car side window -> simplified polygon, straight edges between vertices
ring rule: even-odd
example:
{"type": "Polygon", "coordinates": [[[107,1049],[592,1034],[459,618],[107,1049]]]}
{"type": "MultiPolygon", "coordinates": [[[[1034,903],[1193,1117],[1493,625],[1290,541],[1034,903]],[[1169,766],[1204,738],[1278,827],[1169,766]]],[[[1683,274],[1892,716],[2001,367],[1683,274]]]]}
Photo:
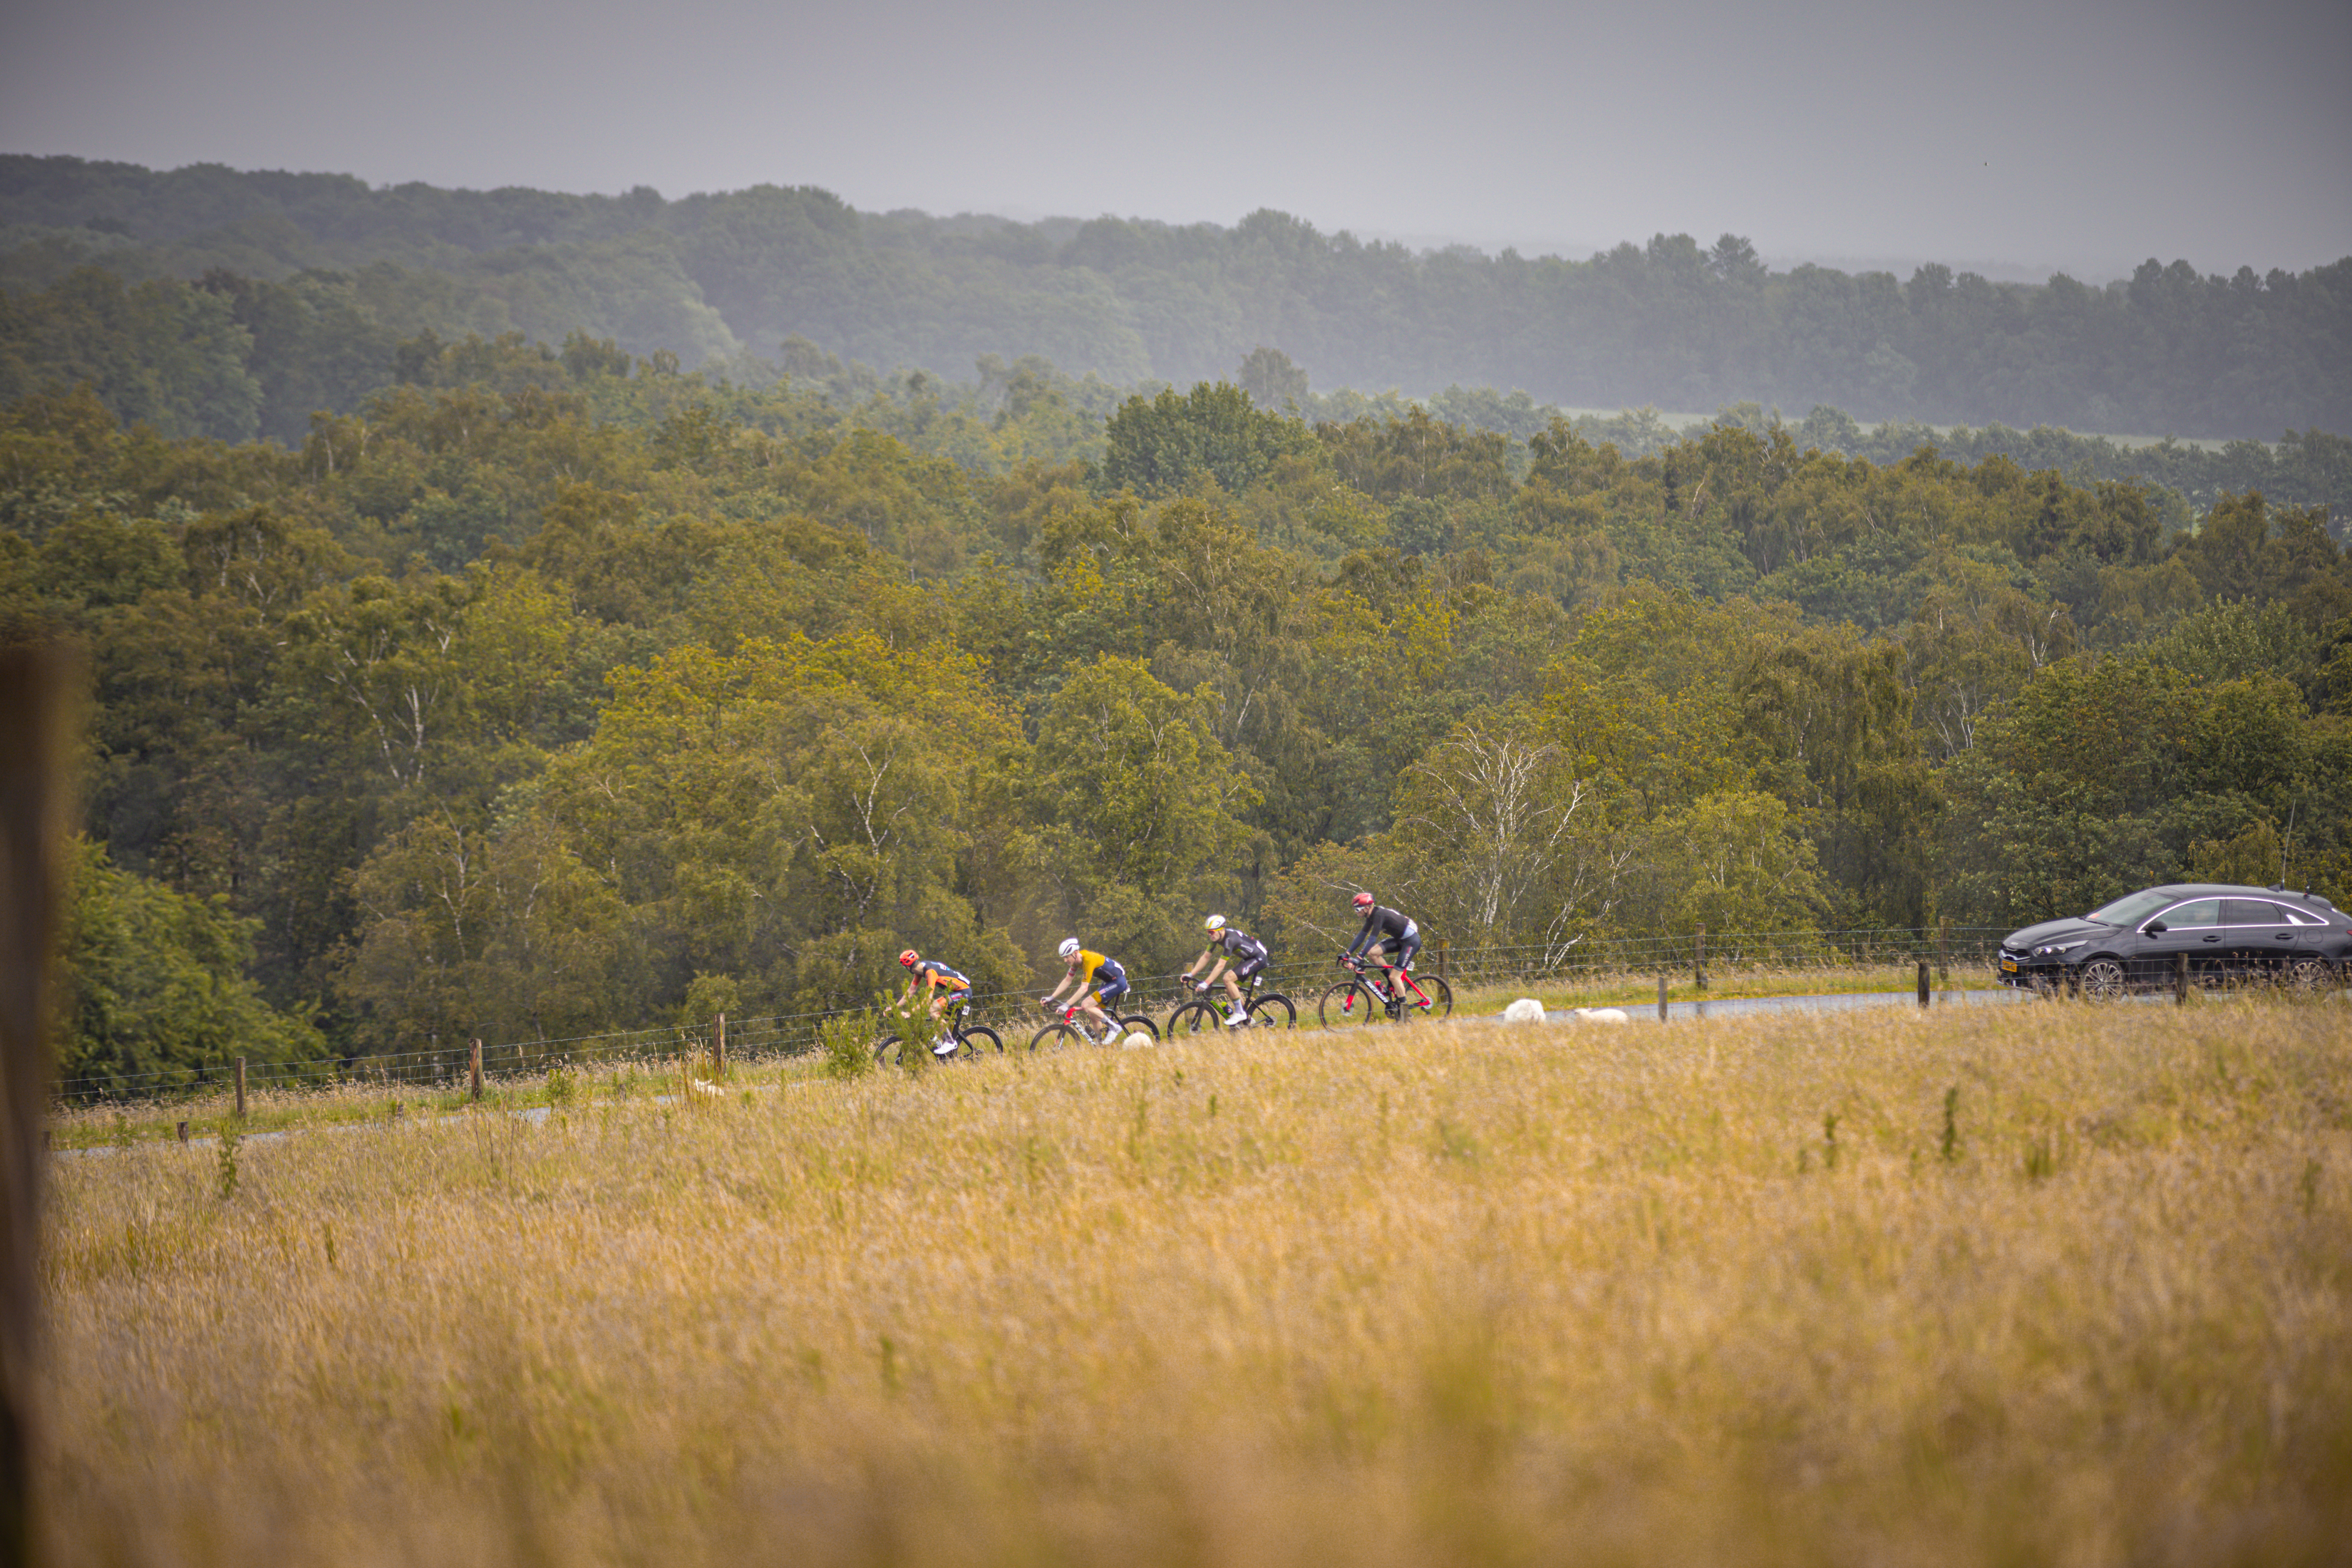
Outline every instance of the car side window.
{"type": "Polygon", "coordinates": [[[2229,926],[2273,926],[2289,923],[2284,910],[2263,900],[2231,899],[2222,900],[2222,924],[2229,926]]]}
{"type": "Polygon", "coordinates": [[[2164,911],[2158,917],[2170,931],[2195,927],[2212,927],[2221,924],[2221,900],[2204,899],[2180,904],[2164,911]]]}
{"type": "Polygon", "coordinates": [[[2326,922],[2313,912],[2286,906],[2282,906],[2289,921],[2297,926],[2322,926],[2326,922]]]}

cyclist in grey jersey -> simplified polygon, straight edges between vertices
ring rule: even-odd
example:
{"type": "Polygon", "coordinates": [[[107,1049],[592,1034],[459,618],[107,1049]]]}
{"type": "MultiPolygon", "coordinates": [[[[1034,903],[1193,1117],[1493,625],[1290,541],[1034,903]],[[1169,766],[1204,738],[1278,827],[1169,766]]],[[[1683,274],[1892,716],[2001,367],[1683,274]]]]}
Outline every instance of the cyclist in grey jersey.
{"type": "Polygon", "coordinates": [[[1354,896],[1353,906],[1364,915],[1364,926],[1343,957],[1369,956],[1376,941],[1381,947],[1384,974],[1391,995],[1402,995],[1402,990],[1396,981],[1397,973],[1409,970],[1423,943],[1417,924],[1401,911],[1378,905],[1370,893],[1360,891],[1354,896]]]}

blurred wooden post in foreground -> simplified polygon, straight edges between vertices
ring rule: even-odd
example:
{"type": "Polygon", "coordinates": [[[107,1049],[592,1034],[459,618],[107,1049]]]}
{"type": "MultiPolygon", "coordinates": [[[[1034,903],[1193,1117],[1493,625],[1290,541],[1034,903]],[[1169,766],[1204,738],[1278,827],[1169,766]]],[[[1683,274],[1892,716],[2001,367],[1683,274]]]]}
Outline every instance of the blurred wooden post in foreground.
{"type": "Polygon", "coordinates": [[[1703,923],[1696,926],[1694,967],[1695,988],[1702,992],[1706,988],[1706,927],[1703,923]]]}
{"type": "Polygon", "coordinates": [[[714,1025],[713,1071],[714,1080],[723,1078],[726,1070],[726,1016],[722,1011],[715,1016],[714,1025]]]}
{"type": "Polygon", "coordinates": [[[1931,990],[1928,961],[1923,957],[1917,962],[1916,994],[1918,1005],[1924,1010],[1931,1006],[1931,990]]]}
{"type": "Polygon", "coordinates": [[[1667,1021],[1669,1014],[1668,993],[1668,979],[1662,972],[1658,979],[1658,1020],[1663,1023],[1667,1021]]]}
{"type": "Polygon", "coordinates": [[[43,1123],[52,1088],[49,966],[59,901],[63,834],[79,679],[79,661],[64,649],[37,647],[0,651],[0,1563],[32,1561],[31,1458],[38,1433],[34,1400],[40,1335],[37,1263],[43,1176],[43,1123]]]}
{"type": "Polygon", "coordinates": [[[470,1044],[469,1066],[470,1082],[470,1100],[479,1101],[483,1096],[483,1047],[480,1039],[475,1037],[470,1044]]]}
{"type": "Polygon", "coordinates": [[[1948,917],[1944,917],[1939,921],[1937,946],[1938,985],[1945,1002],[1948,1002],[1951,991],[1949,969],[1950,923],[1948,917]]]}
{"type": "Polygon", "coordinates": [[[2184,952],[2176,953],[2175,982],[2175,999],[2178,1005],[2185,1005],[2188,1000],[2189,988],[2188,955],[2184,952]]]}
{"type": "Polygon", "coordinates": [[[236,1059],[236,1118],[242,1122],[247,1114],[247,1058],[241,1056],[236,1059]]]}
{"type": "Polygon", "coordinates": [[[1441,937],[1437,944],[1437,976],[1441,979],[1447,979],[1448,966],[1448,942],[1441,937]]]}

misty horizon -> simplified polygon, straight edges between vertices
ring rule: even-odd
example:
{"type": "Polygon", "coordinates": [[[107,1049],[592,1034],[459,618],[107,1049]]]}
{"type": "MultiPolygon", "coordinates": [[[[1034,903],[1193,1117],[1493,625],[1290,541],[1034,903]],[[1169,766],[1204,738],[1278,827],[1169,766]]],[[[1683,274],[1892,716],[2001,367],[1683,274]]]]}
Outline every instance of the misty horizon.
{"type": "MultiPolygon", "coordinates": [[[[872,206],[835,189],[807,182],[762,181],[734,189],[673,192],[647,184],[615,189],[557,189],[526,184],[442,185],[421,180],[373,181],[348,169],[277,167],[240,169],[211,161],[169,165],[146,165],[117,160],[123,166],[163,175],[214,167],[239,175],[349,178],[379,195],[414,185],[478,197],[511,190],[569,197],[617,199],[645,191],[667,204],[730,198],[763,187],[817,190],[866,218],[916,217],[943,224],[990,223],[1040,228],[1063,240],[1086,224],[1106,219],[1170,230],[1202,226],[1229,232],[1253,213],[1271,210],[1306,224],[1326,237],[1401,247],[1419,257],[1466,249],[1491,259],[1510,252],[1530,260],[1589,261],[1623,245],[1639,246],[1671,232],[1686,235],[1703,245],[1731,230],[1702,232],[1702,228],[1622,235],[1608,240],[1509,237],[1332,225],[1262,203],[1225,218],[1177,219],[1146,212],[1058,213],[1017,205],[988,210],[967,205],[948,209],[872,206]]],[[[2263,257],[2116,256],[2074,263],[2003,256],[1888,252],[1844,253],[1804,248],[1777,250],[1748,235],[1735,236],[1757,245],[1759,260],[1772,273],[1811,265],[1853,275],[1883,271],[1903,279],[1922,266],[1939,266],[1996,283],[2040,286],[2060,274],[2094,288],[2125,280],[2143,263],[2185,261],[2201,275],[2228,275],[2245,266],[2261,275],[2282,264],[2263,257]]],[[[0,147],[0,155],[79,159],[76,153],[26,153],[0,147]]]]}
{"type": "Polygon", "coordinates": [[[398,11],[321,12],[291,0],[34,1],[13,17],[0,65],[0,149],[167,167],[340,168],[369,182],[473,189],[735,191],[763,184],[819,186],[867,212],[1134,215],[1180,226],[1275,208],[1322,229],[1572,257],[1657,234],[1744,235],[1769,258],[1914,258],[2103,280],[2146,258],[2297,271],[2352,255],[2352,7],[2313,1],[1996,1],[1962,17],[1820,0],[1769,12],[1706,3],[1676,16],[1668,53],[1647,14],[1482,0],[1437,26],[1402,7],[1204,5],[1175,24],[1141,7],[931,7],[912,0],[848,10],[684,0],[656,14],[595,0],[566,7],[426,0],[398,11]]]}

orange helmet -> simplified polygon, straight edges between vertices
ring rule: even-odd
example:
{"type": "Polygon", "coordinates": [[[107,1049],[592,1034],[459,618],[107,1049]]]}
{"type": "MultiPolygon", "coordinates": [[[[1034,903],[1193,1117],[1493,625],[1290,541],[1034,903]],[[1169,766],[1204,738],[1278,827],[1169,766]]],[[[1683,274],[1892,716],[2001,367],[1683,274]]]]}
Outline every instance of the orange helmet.
{"type": "Polygon", "coordinates": [[[902,966],[912,968],[919,961],[919,953],[911,948],[901,952],[898,960],[902,966]]]}

